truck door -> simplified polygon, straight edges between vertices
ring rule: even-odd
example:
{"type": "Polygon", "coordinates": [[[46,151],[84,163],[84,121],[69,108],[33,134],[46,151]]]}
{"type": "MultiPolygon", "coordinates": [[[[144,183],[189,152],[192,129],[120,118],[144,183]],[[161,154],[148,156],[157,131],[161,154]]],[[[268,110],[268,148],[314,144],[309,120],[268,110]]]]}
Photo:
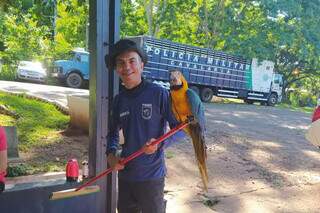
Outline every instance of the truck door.
{"type": "Polygon", "coordinates": [[[259,62],[258,60],[254,58],[252,61],[252,90],[258,92],[269,93],[273,75],[274,64],[273,62],[264,60],[259,62]]]}
{"type": "Polygon", "coordinates": [[[278,96],[278,102],[280,102],[282,98],[282,93],[283,83],[283,79],[281,74],[274,74],[273,77],[272,87],[271,90],[272,92],[276,92],[278,96]]]}
{"type": "Polygon", "coordinates": [[[89,79],[89,54],[81,54],[81,71],[83,75],[84,79],[87,79],[85,80],[89,79]]]}

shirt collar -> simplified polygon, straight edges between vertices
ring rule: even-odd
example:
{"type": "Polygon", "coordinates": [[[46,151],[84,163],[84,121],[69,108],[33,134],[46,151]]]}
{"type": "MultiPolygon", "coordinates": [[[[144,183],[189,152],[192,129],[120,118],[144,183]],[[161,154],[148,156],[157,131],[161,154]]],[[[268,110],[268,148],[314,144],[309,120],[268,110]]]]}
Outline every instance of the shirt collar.
{"type": "Polygon", "coordinates": [[[134,96],[135,96],[141,93],[146,84],[146,82],[142,77],[142,82],[141,80],[140,84],[133,88],[129,89],[125,88],[124,91],[127,95],[134,96]]]}

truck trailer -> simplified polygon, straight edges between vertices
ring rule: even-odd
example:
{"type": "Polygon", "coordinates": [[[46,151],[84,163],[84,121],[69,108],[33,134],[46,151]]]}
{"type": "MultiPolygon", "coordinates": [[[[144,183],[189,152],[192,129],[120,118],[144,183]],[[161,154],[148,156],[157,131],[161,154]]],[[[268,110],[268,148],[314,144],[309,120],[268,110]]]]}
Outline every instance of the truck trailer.
{"type": "Polygon", "coordinates": [[[140,47],[144,49],[148,56],[148,62],[145,66],[143,73],[144,77],[165,87],[169,88],[169,71],[175,69],[181,70],[188,83],[190,88],[197,92],[203,102],[210,102],[213,96],[242,99],[250,105],[254,102],[258,102],[272,106],[281,101],[282,87],[282,75],[275,72],[273,62],[265,60],[260,62],[258,59],[246,59],[242,57],[206,48],[202,48],[178,43],[146,36],[129,37],[129,39],[134,40],[140,47]]]}

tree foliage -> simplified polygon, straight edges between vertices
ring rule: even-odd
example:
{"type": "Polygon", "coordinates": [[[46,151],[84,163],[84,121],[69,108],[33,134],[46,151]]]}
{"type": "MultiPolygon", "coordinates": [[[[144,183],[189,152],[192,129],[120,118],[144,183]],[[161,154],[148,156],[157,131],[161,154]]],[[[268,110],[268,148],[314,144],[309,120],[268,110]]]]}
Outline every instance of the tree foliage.
{"type": "Polygon", "coordinates": [[[88,4],[81,2],[79,4],[78,0],[71,0],[69,1],[58,1],[57,8],[57,12],[58,16],[56,22],[56,33],[54,43],[55,57],[60,57],[70,50],[76,47],[83,47],[83,48],[87,47],[87,41],[88,19],[88,4]]]}
{"type": "Polygon", "coordinates": [[[265,8],[272,17],[279,17],[278,19],[276,31],[278,37],[276,45],[275,60],[277,63],[279,70],[284,76],[286,80],[286,85],[287,87],[296,81],[300,81],[302,79],[310,77],[315,77],[319,78],[320,74],[320,32],[319,28],[320,18],[320,8],[319,1],[315,0],[305,1],[286,1],[280,0],[275,4],[271,4],[268,0],[265,4],[265,8]]]}
{"type": "Polygon", "coordinates": [[[255,1],[241,0],[199,0],[195,1],[185,0],[138,0],[136,1],[128,1],[123,5],[122,28],[126,30],[124,35],[146,34],[160,38],[165,38],[174,41],[206,47],[231,53],[241,55],[247,58],[256,58],[274,61],[278,72],[283,74],[285,82],[284,90],[289,87],[300,85],[305,82],[304,78],[320,78],[320,30],[318,26],[320,22],[320,6],[318,0],[303,1],[285,0],[270,1],[266,0],[255,1]]]}
{"type": "MultiPolygon", "coordinates": [[[[320,22],[320,7],[319,0],[277,0],[273,1],[265,0],[129,0],[121,0],[121,37],[130,36],[147,35],[183,43],[210,48],[227,52],[249,58],[267,59],[275,62],[277,71],[283,74],[285,79],[285,88],[301,85],[305,88],[310,88],[306,85],[310,78],[319,78],[320,73],[320,30],[318,26],[320,22]]],[[[69,50],[75,47],[85,47],[88,21],[88,0],[2,0],[0,6],[3,11],[0,15],[0,54],[3,59],[13,62],[20,59],[50,57],[60,57],[69,50]],[[15,35],[19,35],[19,39],[15,35]]]]}
{"type": "Polygon", "coordinates": [[[58,0],[28,0],[20,1],[16,0],[3,2],[2,7],[2,11],[0,15],[0,56],[5,63],[15,64],[20,60],[43,60],[47,58],[61,57],[71,49],[75,47],[86,47],[86,38],[88,18],[88,2],[83,0],[70,0],[66,1],[58,0]]]}
{"type": "Polygon", "coordinates": [[[33,19],[30,15],[26,14],[19,14],[19,11],[11,8],[10,12],[16,15],[6,16],[4,17],[5,21],[3,26],[3,30],[6,34],[3,39],[6,49],[1,54],[2,58],[4,62],[9,61],[15,62],[20,60],[24,60],[41,59],[44,53],[48,52],[48,42],[43,35],[44,35],[48,32],[48,28],[44,26],[37,26],[37,21],[33,19]]]}

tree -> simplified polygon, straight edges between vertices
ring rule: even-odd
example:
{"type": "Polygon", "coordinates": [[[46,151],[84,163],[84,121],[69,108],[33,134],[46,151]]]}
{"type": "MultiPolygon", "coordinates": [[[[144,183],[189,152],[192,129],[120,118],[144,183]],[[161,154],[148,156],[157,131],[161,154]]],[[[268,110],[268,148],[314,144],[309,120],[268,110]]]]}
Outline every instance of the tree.
{"type": "Polygon", "coordinates": [[[120,22],[121,24],[120,29],[121,37],[130,36],[142,35],[146,34],[147,30],[148,30],[145,18],[144,17],[144,9],[137,1],[129,0],[121,0],[121,18],[120,22]]]}
{"type": "Polygon", "coordinates": [[[251,58],[268,59],[274,61],[278,72],[282,73],[285,79],[284,90],[289,87],[295,82],[311,76],[319,78],[320,38],[318,23],[320,23],[319,15],[320,7],[317,0],[305,1],[284,0],[270,1],[266,0],[258,1],[249,1],[245,0],[233,1],[215,0],[217,1],[203,1],[203,5],[200,14],[202,26],[207,26],[202,28],[206,36],[206,42],[210,48],[217,49],[241,55],[247,58],[251,58]]]}
{"type": "MultiPolygon", "coordinates": [[[[302,1],[288,0],[279,0],[273,1],[263,0],[142,0],[121,0],[121,37],[127,36],[148,35],[182,43],[215,49],[242,56],[249,59],[254,58],[274,61],[278,71],[284,75],[285,82],[284,89],[295,85],[306,84],[305,79],[311,76],[319,78],[320,73],[320,30],[318,26],[320,22],[320,6],[317,0],[302,1]]],[[[35,36],[53,51],[46,53],[48,57],[61,57],[73,47],[86,47],[86,34],[88,19],[88,0],[16,0],[10,1],[2,0],[0,5],[6,13],[0,13],[0,50],[10,43],[11,38],[15,43],[23,46],[25,41],[18,42],[11,35],[4,26],[8,20],[15,20],[14,26],[26,26],[30,25],[34,28],[40,28],[41,33],[25,31],[35,36]],[[26,21],[22,21],[21,17],[26,17],[26,21]],[[17,11],[12,11],[13,7],[17,11]]],[[[22,47],[16,48],[21,56],[26,57],[22,47]]],[[[35,49],[31,57],[39,55],[39,49],[35,49]]]]}
{"type": "Polygon", "coordinates": [[[319,28],[320,16],[318,15],[320,12],[320,6],[318,0],[302,1],[287,1],[279,0],[275,5],[267,1],[264,6],[271,16],[277,17],[278,40],[277,43],[276,60],[278,69],[284,76],[286,81],[285,83],[285,87],[289,87],[295,82],[306,78],[313,77],[320,78],[320,47],[319,43],[320,39],[320,32],[319,28]]]}
{"type": "Polygon", "coordinates": [[[121,28],[122,32],[121,36],[144,35],[149,35],[158,38],[163,38],[179,42],[197,45],[202,44],[198,37],[201,32],[198,29],[199,21],[198,12],[202,1],[180,0],[139,0],[133,1],[122,1],[122,23],[121,28]]]}
{"type": "Polygon", "coordinates": [[[20,60],[24,60],[41,59],[45,54],[48,50],[48,42],[45,38],[45,36],[48,32],[48,30],[45,26],[41,27],[37,26],[37,22],[28,14],[22,14],[19,9],[13,8],[9,8],[8,13],[2,17],[2,40],[6,48],[0,54],[5,63],[15,63],[20,60]]]}
{"type": "Polygon", "coordinates": [[[76,47],[86,47],[87,41],[88,14],[88,3],[79,2],[76,0],[71,0],[67,2],[60,0],[62,1],[58,1],[57,7],[57,11],[58,15],[56,22],[56,31],[57,31],[54,44],[53,45],[55,52],[54,57],[61,57],[70,50],[76,47]]]}

